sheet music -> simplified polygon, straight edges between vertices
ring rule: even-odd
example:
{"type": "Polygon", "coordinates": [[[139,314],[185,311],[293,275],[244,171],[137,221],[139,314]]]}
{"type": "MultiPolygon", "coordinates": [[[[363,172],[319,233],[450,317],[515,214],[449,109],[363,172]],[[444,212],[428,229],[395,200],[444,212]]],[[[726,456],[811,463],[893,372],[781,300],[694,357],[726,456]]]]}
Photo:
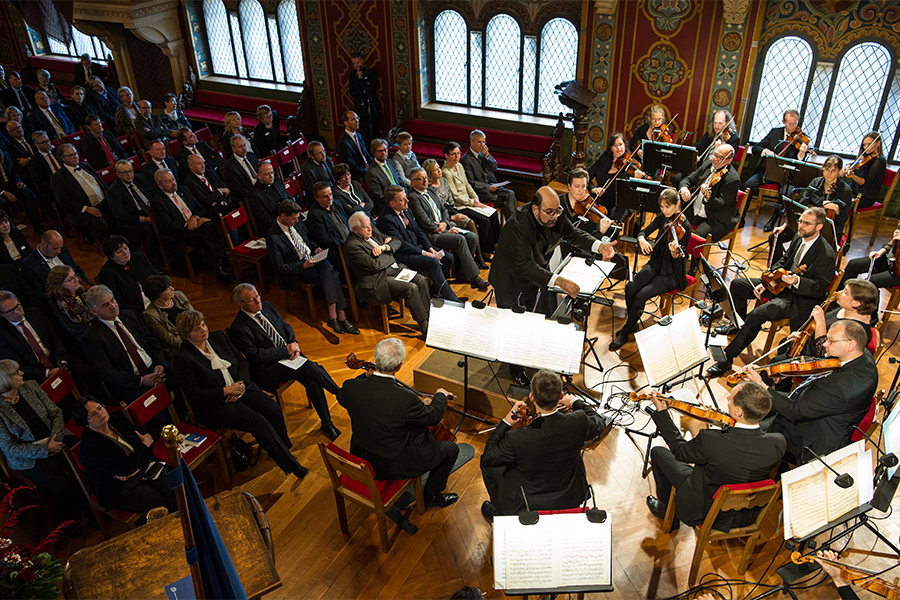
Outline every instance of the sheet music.
{"type": "Polygon", "coordinates": [[[535,346],[534,356],[531,364],[536,367],[549,369],[561,373],[570,374],[579,373],[584,341],[584,332],[579,330],[573,325],[563,325],[553,321],[545,320],[541,325],[541,337],[540,344],[535,346]]]}
{"type": "Polygon", "coordinates": [[[677,362],[680,370],[700,362],[707,356],[701,338],[705,339],[699,325],[699,320],[694,310],[685,310],[673,316],[671,324],[667,326],[677,362]]]}
{"type": "Polygon", "coordinates": [[[650,386],[656,386],[669,379],[678,373],[678,365],[672,344],[665,327],[655,325],[635,333],[635,339],[650,386]]]}
{"type": "Polygon", "coordinates": [[[499,342],[497,352],[498,358],[511,364],[526,365],[531,365],[540,339],[540,329],[545,319],[543,315],[539,313],[526,312],[519,315],[509,313],[518,318],[518,323],[513,327],[504,327],[504,334],[499,342]]]}
{"type": "Polygon", "coordinates": [[[851,487],[844,489],[836,485],[833,477],[827,477],[827,521],[835,520],[860,505],[859,498],[859,480],[858,467],[859,455],[854,453],[832,464],[835,471],[842,474],[847,473],[852,477],[854,482],[851,487]]]}
{"type": "MultiPolygon", "coordinates": [[[[822,501],[825,474],[821,470],[808,477],[786,484],[785,502],[790,498],[790,529],[793,535],[789,536],[787,526],[785,534],[786,538],[793,537],[802,537],[827,523],[827,514],[826,503],[822,501]]],[[[786,525],[788,516],[786,511],[786,525]]],[[[781,483],[785,484],[784,478],[781,483]]]]}
{"type": "MultiPolygon", "coordinates": [[[[482,309],[476,309],[468,302],[465,309],[465,321],[461,323],[457,322],[455,326],[463,333],[460,338],[460,349],[463,354],[491,359],[496,356],[499,343],[499,309],[489,306],[482,309]]],[[[438,312],[432,309],[431,313],[438,312]]],[[[429,321],[429,330],[431,325],[429,321]]]]}
{"type": "Polygon", "coordinates": [[[547,536],[555,533],[546,526],[552,522],[543,518],[536,525],[510,527],[506,529],[506,548],[513,551],[506,556],[506,576],[505,589],[533,589],[547,587],[556,587],[554,573],[555,569],[553,544],[546,543],[547,536]]]}
{"type": "MultiPolygon", "coordinates": [[[[606,279],[608,275],[615,267],[614,263],[606,261],[595,261],[592,266],[587,264],[587,258],[571,256],[564,263],[561,271],[557,270],[558,275],[575,282],[580,288],[579,294],[593,295],[606,279]]],[[[560,288],[554,287],[550,290],[561,292],[560,288]]]]}
{"type": "MultiPolygon", "coordinates": [[[[888,417],[884,420],[883,427],[883,432],[885,448],[885,453],[893,453],[900,458],[900,419],[900,402],[896,402],[888,417]]],[[[892,467],[888,469],[888,477],[892,479],[898,468],[899,467],[892,467]]]]}
{"type": "Polygon", "coordinates": [[[429,312],[429,324],[425,345],[442,348],[449,348],[458,347],[462,328],[458,326],[465,321],[465,308],[446,304],[439,310],[434,310],[429,312]]]}
{"type": "Polygon", "coordinates": [[[590,527],[581,524],[575,529],[568,532],[561,540],[561,553],[564,558],[561,567],[561,579],[569,586],[586,586],[600,582],[611,583],[611,529],[609,518],[604,524],[588,524],[592,527],[600,527],[606,529],[601,536],[595,536],[590,527]]]}

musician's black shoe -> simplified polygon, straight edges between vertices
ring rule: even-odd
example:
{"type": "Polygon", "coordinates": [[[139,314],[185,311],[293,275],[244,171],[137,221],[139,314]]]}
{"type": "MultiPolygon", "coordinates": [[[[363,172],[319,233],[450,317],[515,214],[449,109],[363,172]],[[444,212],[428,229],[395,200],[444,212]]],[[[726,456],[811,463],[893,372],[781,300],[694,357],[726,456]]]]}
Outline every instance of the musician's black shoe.
{"type": "Polygon", "coordinates": [[[333,329],[336,334],[343,334],[345,331],[343,326],[341,322],[335,318],[327,320],[327,325],[333,329]]]}
{"type": "Polygon", "coordinates": [[[485,500],[482,504],[481,509],[481,513],[484,519],[489,523],[493,523],[496,512],[496,508],[489,500],[485,500]]]}
{"type": "MultiPolygon", "coordinates": [[[[656,517],[664,521],[667,508],[667,505],[663,504],[659,499],[651,495],[646,497],[646,503],[651,513],[656,517]]],[[[673,519],[672,528],[674,531],[680,527],[680,523],[678,519],[673,519]]]]}
{"type": "Polygon", "coordinates": [[[331,441],[335,441],[341,434],[341,431],[335,427],[333,423],[322,424],[321,430],[325,435],[329,437],[331,441]]]}
{"type": "Polygon", "coordinates": [[[522,387],[530,387],[530,379],[525,371],[524,367],[518,366],[510,366],[510,373],[512,377],[516,384],[522,387]]]}
{"type": "Polygon", "coordinates": [[[302,479],[304,477],[309,473],[309,469],[301,464],[297,463],[293,471],[293,473],[298,479],[302,479]]]}
{"type": "Polygon", "coordinates": [[[714,328],[715,334],[721,335],[728,336],[737,334],[740,330],[736,325],[732,323],[720,325],[714,328]]]}
{"type": "Polygon", "coordinates": [[[628,339],[628,335],[620,332],[616,336],[611,342],[608,347],[609,351],[613,352],[618,350],[627,343],[628,339]]]}
{"type": "Polygon", "coordinates": [[[359,335],[360,333],[359,329],[348,320],[344,318],[340,323],[343,329],[344,333],[355,335],[359,335]]]}
{"type": "Polygon", "coordinates": [[[455,493],[440,493],[425,501],[427,508],[436,507],[443,508],[455,503],[458,499],[458,495],[455,493]]]}
{"type": "Polygon", "coordinates": [[[772,232],[778,221],[780,217],[780,212],[776,212],[772,216],[766,223],[763,228],[763,231],[767,233],[772,232]]]}
{"type": "Polygon", "coordinates": [[[490,285],[489,283],[478,276],[474,277],[469,283],[471,286],[481,291],[487,290],[490,285]]]}
{"type": "Polygon", "coordinates": [[[719,361],[717,362],[707,370],[706,375],[708,377],[721,377],[725,375],[732,367],[732,360],[727,360],[725,361],[719,361]]]}

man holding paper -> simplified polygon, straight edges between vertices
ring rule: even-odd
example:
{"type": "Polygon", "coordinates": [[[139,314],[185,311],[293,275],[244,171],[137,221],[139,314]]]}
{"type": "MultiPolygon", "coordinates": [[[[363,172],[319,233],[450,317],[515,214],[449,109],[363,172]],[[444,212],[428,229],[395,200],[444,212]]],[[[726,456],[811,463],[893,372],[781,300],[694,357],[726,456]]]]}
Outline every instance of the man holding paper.
{"type": "Polygon", "coordinates": [[[585,443],[600,434],[605,425],[604,419],[584,403],[570,395],[563,395],[561,378],[552,371],[542,369],[532,378],[530,399],[534,402],[538,415],[529,425],[512,429],[513,424],[525,415],[526,402],[518,401],[490,435],[481,459],[482,476],[491,499],[482,504],[482,516],[492,523],[494,515],[514,515],[526,509],[526,499],[531,510],[560,510],[578,507],[586,500],[589,489],[581,453],[585,443]],[[560,406],[572,411],[565,414],[559,412],[560,406]]]}
{"type": "MultiPolygon", "coordinates": [[[[785,452],[786,442],[781,433],[764,433],[759,424],[772,408],[771,396],[762,385],[752,382],[743,382],[736,386],[727,397],[728,414],[735,420],[735,426],[724,430],[703,429],[691,441],[685,441],[668,412],[666,401],[656,393],[650,398],[657,412],[652,413],[652,418],[668,447],[656,446],[651,450],[652,470],[656,486],[657,496],[647,496],[647,504],[650,512],[659,519],[664,519],[672,487],[676,488],[675,527],[682,521],[691,526],[701,525],[714,501],[714,495],[721,485],[749,483],[767,479],[772,467],[780,461],[785,452]]],[[[757,514],[750,511],[740,512],[728,511],[716,520],[715,528],[725,531],[751,522],[757,514]]]]}
{"type": "Polygon", "coordinates": [[[338,334],[347,333],[358,336],[359,331],[347,318],[345,313],[346,301],[340,283],[340,277],[327,258],[328,250],[323,250],[312,240],[304,223],[299,218],[301,207],[291,200],[283,200],[278,207],[276,220],[268,231],[266,239],[268,254],[275,269],[279,288],[285,290],[300,290],[302,282],[321,285],[327,303],[328,317],[327,324],[338,334]]]}

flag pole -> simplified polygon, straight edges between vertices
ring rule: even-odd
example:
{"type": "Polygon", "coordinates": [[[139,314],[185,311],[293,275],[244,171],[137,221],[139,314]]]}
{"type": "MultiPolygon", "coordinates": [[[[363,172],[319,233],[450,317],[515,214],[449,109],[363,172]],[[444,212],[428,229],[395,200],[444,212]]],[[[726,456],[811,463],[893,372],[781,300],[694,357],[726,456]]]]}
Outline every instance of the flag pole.
{"type": "MultiPolygon", "coordinates": [[[[186,552],[193,551],[195,545],[183,483],[174,489],[176,497],[183,533],[186,552]]],[[[173,469],[179,467],[181,455],[178,446],[178,429],[173,425],[165,425],[162,430],[162,436],[165,441],[168,453],[168,464],[173,469]]],[[[196,599],[201,600],[205,598],[199,560],[189,565],[196,599]]]]}

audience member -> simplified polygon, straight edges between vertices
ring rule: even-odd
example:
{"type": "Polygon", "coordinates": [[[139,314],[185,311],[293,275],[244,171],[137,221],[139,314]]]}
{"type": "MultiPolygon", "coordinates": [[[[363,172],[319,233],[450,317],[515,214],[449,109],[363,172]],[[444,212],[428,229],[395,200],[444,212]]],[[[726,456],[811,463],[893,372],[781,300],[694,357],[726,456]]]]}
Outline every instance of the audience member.
{"type": "Polygon", "coordinates": [[[76,226],[82,233],[85,244],[93,244],[95,239],[101,239],[105,237],[109,227],[104,215],[110,215],[110,210],[104,195],[107,187],[90,164],[79,161],[77,151],[73,145],[67,143],[59,146],[55,155],[62,166],[51,178],[51,188],[54,196],[59,204],[71,217],[76,226]]]}
{"type": "Polygon", "coordinates": [[[348,89],[350,95],[354,100],[354,110],[359,114],[361,134],[368,144],[379,134],[381,104],[377,94],[378,82],[378,75],[376,71],[364,64],[364,59],[360,53],[354,52],[351,56],[351,62],[353,69],[350,73],[348,89]]]}
{"type": "Polygon", "coordinates": [[[182,186],[188,189],[192,194],[206,209],[208,215],[217,217],[237,208],[235,204],[230,199],[230,190],[214,170],[207,168],[204,158],[200,155],[190,154],[187,159],[188,171],[181,176],[182,186]]]}
{"type": "Polygon", "coordinates": [[[81,352],[81,341],[93,317],[87,306],[84,296],[91,286],[85,279],[80,278],[77,272],[67,265],[53,267],[47,276],[45,290],[50,314],[57,326],[67,337],[63,337],[63,342],[70,351],[81,352]]]}
{"type": "Polygon", "coordinates": [[[118,160],[115,164],[117,179],[109,187],[107,194],[109,206],[121,234],[128,239],[130,245],[138,246],[142,243],[152,264],[159,270],[163,263],[159,242],[154,231],[149,213],[150,201],[157,191],[154,185],[143,177],[135,174],[132,164],[125,160],[118,160]]]}
{"type": "Polygon", "coordinates": [[[25,236],[19,228],[12,224],[8,215],[4,212],[0,210],[0,245],[0,265],[17,265],[33,251],[25,236]]]}
{"type": "Polygon", "coordinates": [[[146,151],[150,149],[151,144],[155,142],[161,142],[165,145],[169,140],[170,131],[167,126],[161,123],[160,118],[152,114],[152,103],[146,100],[141,100],[138,104],[138,113],[135,117],[134,122],[134,132],[140,141],[143,149],[146,151]]]}
{"type": "Polygon", "coordinates": [[[58,371],[59,361],[67,362],[69,357],[61,341],[54,331],[49,320],[41,309],[36,307],[24,308],[15,294],[6,290],[0,290],[0,358],[14,360],[18,363],[26,379],[43,382],[47,378],[58,371]]]}
{"type": "Polygon", "coordinates": [[[349,166],[344,163],[340,163],[334,167],[332,172],[335,183],[332,188],[333,196],[343,207],[347,214],[358,211],[363,211],[370,215],[374,205],[371,199],[358,181],[353,181],[349,166]]]}
{"type": "Polygon", "coordinates": [[[14,172],[27,183],[32,182],[27,167],[31,160],[36,154],[36,149],[28,139],[26,139],[25,130],[21,123],[14,121],[9,121],[5,124],[9,140],[5,145],[4,149],[10,156],[15,166],[14,172]]]}
{"type": "Polygon", "coordinates": [[[306,223],[312,238],[323,248],[327,248],[332,256],[338,254],[338,250],[346,241],[349,234],[348,214],[340,204],[335,202],[329,184],[320,182],[314,185],[313,194],[315,202],[310,208],[307,214],[306,223]]]}
{"type": "Polygon", "coordinates": [[[470,147],[464,156],[460,160],[465,172],[468,181],[477,194],[480,201],[492,204],[508,219],[515,211],[517,205],[514,192],[499,185],[496,174],[497,162],[491,154],[487,145],[485,135],[482,131],[475,129],[470,133],[470,147]]]}
{"type": "Polygon", "coordinates": [[[102,243],[102,249],[104,254],[108,259],[100,269],[98,277],[99,282],[107,286],[111,291],[122,309],[131,310],[138,314],[142,314],[150,302],[142,288],[143,282],[149,277],[158,274],[156,269],[142,252],[130,250],[127,239],[120,235],[115,234],[107,237],[102,243]]]}
{"type": "MultiPolygon", "coordinates": [[[[454,205],[458,211],[473,219],[482,235],[491,234],[494,246],[499,240],[501,228],[498,212],[481,201],[468,181],[464,167],[459,163],[461,152],[459,144],[455,142],[450,142],[443,147],[445,162],[441,169],[441,175],[447,183],[454,205]],[[490,216],[478,210],[491,212],[490,216]]],[[[490,251],[486,252],[484,242],[482,242],[482,251],[493,254],[493,244],[490,251]]],[[[436,175],[436,171],[432,172],[436,175]]]]}
{"type": "Polygon", "coordinates": [[[183,341],[176,325],[178,316],[184,311],[193,310],[193,306],[182,292],[174,289],[170,278],[166,275],[152,275],[143,281],[143,290],[150,302],[143,314],[144,321],[150,331],[160,343],[166,355],[170,359],[176,355],[181,347],[183,341]]]}
{"type": "Polygon", "coordinates": [[[167,93],[164,97],[164,110],[158,117],[159,124],[166,132],[166,136],[172,139],[176,138],[178,130],[185,128],[190,128],[190,122],[181,110],[177,108],[178,100],[174,93],[167,93]]]}
{"type": "Polygon", "coordinates": [[[233,148],[231,142],[231,138],[236,135],[240,135],[246,140],[250,140],[250,133],[241,126],[242,120],[240,114],[234,111],[229,111],[224,118],[223,131],[220,138],[220,146],[226,160],[230,159],[233,152],[233,148]]]}
{"type": "Polygon", "coordinates": [[[123,160],[128,157],[128,153],[120,144],[116,138],[111,132],[102,130],[102,120],[97,115],[88,115],[84,121],[85,136],[80,148],[82,154],[88,162],[96,171],[112,165],[118,160],[123,160]]]}
{"type": "Polygon", "coordinates": [[[95,77],[102,79],[105,75],[105,70],[102,65],[92,61],[89,54],[85,53],[80,56],[80,61],[73,70],[74,83],[79,86],[84,86],[90,78],[95,77]]]}
{"type": "Polygon", "coordinates": [[[16,107],[24,114],[30,113],[36,106],[34,98],[35,92],[31,87],[23,84],[20,74],[15,71],[11,71],[6,75],[7,88],[0,92],[0,104],[9,107],[16,107]]]}
{"type": "Polygon", "coordinates": [[[231,154],[222,167],[222,174],[234,200],[239,202],[247,199],[251,189],[258,179],[256,173],[259,162],[255,154],[249,151],[247,139],[243,135],[235,134],[230,139],[231,154]]]}
{"type": "Polygon", "coordinates": [[[51,180],[53,175],[60,169],[62,163],[54,156],[49,138],[45,131],[37,131],[32,134],[31,138],[37,150],[37,154],[28,164],[29,175],[34,183],[38,202],[48,210],[56,200],[52,190],[51,180]]]}
{"type": "MultiPolygon", "coordinates": [[[[114,88],[106,86],[100,78],[101,77],[93,76],[88,81],[89,90],[87,96],[86,103],[95,107],[99,116],[112,115],[114,123],[117,110],[121,103],[118,94],[114,88]]],[[[116,126],[116,134],[123,135],[129,132],[119,131],[116,126]]]]}
{"type": "Polygon", "coordinates": [[[324,146],[321,142],[315,141],[309,143],[307,150],[308,158],[301,166],[301,180],[304,192],[304,204],[308,208],[314,203],[313,189],[314,185],[319,182],[324,182],[333,187],[335,184],[335,178],[333,174],[334,165],[332,159],[327,157],[324,146]]]}
{"type": "Polygon", "coordinates": [[[272,110],[268,105],[263,104],[257,108],[256,115],[259,122],[254,129],[253,138],[253,148],[257,156],[268,157],[282,149],[285,145],[280,130],[280,120],[277,111],[272,110]]]}
{"type": "Polygon", "coordinates": [[[43,231],[43,225],[41,221],[36,198],[34,194],[18,176],[11,157],[7,152],[0,150],[0,210],[5,206],[7,214],[18,215],[19,210],[24,210],[30,222],[36,231],[43,231]]]}
{"type": "Polygon", "coordinates": [[[189,155],[197,155],[205,159],[207,169],[218,171],[223,162],[222,156],[211,147],[207,142],[198,140],[194,132],[187,128],[181,128],[176,132],[176,137],[182,144],[175,156],[179,169],[182,174],[186,174],[189,169],[188,162],[189,155]]]}
{"type": "Polygon", "coordinates": [[[114,114],[117,130],[120,135],[135,134],[135,120],[138,115],[138,109],[134,102],[134,98],[133,93],[130,88],[126,86],[122,86],[117,91],[120,102],[117,106],[114,114]]]}
{"type": "Polygon", "coordinates": [[[275,177],[272,165],[268,163],[259,163],[256,168],[257,178],[246,197],[247,203],[255,218],[258,233],[268,231],[274,224],[278,215],[278,207],[284,201],[290,199],[283,182],[275,177]]]}
{"type": "Polygon", "coordinates": [[[398,151],[392,156],[392,160],[401,179],[402,185],[408,189],[410,188],[410,174],[413,169],[421,167],[415,154],[412,150],[413,139],[410,133],[404,131],[398,134],[396,138],[396,142],[398,146],[398,151]]]}
{"type": "Polygon", "coordinates": [[[441,204],[447,208],[448,213],[456,226],[475,232],[478,236],[482,255],[487,259],[493,253],[496,241],[493,232],[493,224],[495,220],[499,231],[499,220],[497,216],[488,217],[475,211],[470,211],[470,216],[461,212],[456,208],[447,180],[443,178],[443,173],[441,167],[435,159],[428,159],[422,164],[428,177],[429,193],[434,195],[441,204]]]}
{"type": "Polygon", "coordinates": [[[374,203],[373,211],[379,213],[383,211],[386,205],[385,192],[388,187],[397,186],[406,189],[401,183],[400,176],[393,161],[387,159],[388,149],[387,141],[383,139],[374,139],[371,143],[371,148],[374,160],[370,162],[365,177],[366,188],[374,203]]]}
{"type": "Polygon", "coordinates": [[[163,169],[167,169],[171,171],[177,183],[181,183],[178,174],[178,167],[177,162],[173,158],[166,156],[166,147],[164,143],[158,140],[151,143],[148,150],[150,157],[141,169],[140,175],[147,181],[154,181],[154,176],[157,171],[163,169]]]}
{"type": "Polygon", "coordinates": [[[344,131],[338,143],[338,153],[342,162],[349,166],[353,180],[361,181],[365,176],[370,164],[373,160],[367,149],[365,141],[359,131],[359,119],[356,113],[352,111],[345,111],[342,116],[342,121],[344,125],[344,131]]]}
{"type": "Polygon", "coordinates": [[[20,264],[20,272],[23,286],[26,293],[26,306],[33,306],[40,305],[48,275],[53,267],[60,266],[70,266],[82,281],[87,281],[87,276],[74,260],[69,250],[65,247],[63,238],[59,233],[53,230],[47,230],[41,235],[40,242],[36,247],[36,251],[24,258],[20,264]]]}
{"type": "Polygon", "coordinates": [[[58,87],[50,81],[51,77],[50,73],[45,69],[38,69],[35,74],[38,84],[35,90],[36,93],[41,92],[45,93],[47,95],[51,105],[61,105],[63,98],[63,96],[58,87]]]}

